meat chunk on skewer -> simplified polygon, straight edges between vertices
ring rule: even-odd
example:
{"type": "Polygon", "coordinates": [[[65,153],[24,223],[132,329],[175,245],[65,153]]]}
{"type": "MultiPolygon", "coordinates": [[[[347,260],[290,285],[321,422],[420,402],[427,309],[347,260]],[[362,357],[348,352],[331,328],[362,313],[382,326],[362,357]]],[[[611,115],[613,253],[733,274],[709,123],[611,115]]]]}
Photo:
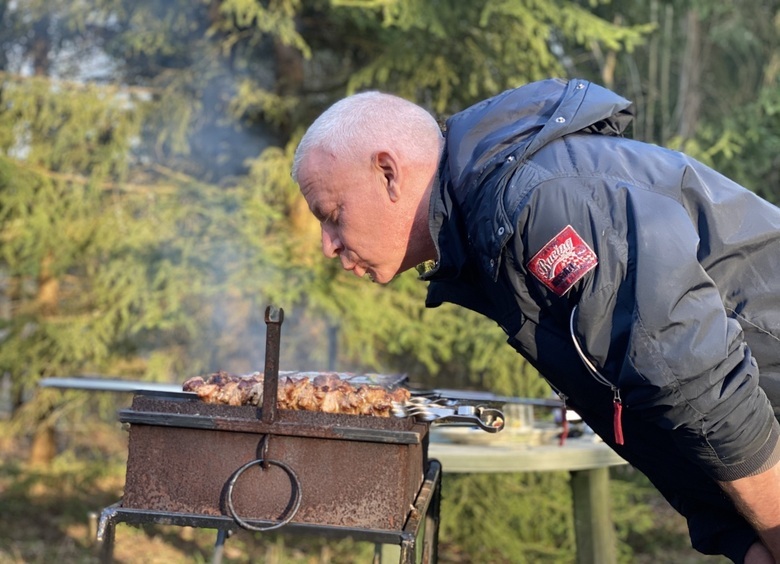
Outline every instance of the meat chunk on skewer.
{"type": "MultiPolygon", "coordinates": [[[[390,417],[393,402],[405,402],[410,396],[409,391],[401,387],[389,388],[368,384],[355,385],[335,373],[322,373],[310,378],[311,373],[297,377],[291,376],[280,378],[277,395],[277,407],[281,409],[319,411],[338,414],[351,414],[390,417]]],[[[263,393],[263,376],[260,372],[242,376],[230,374],[224,371],[220,371],[206,377],[198,376],[189,379],[183,383],[183,390],[196,393],[200,399],[208,403],[235,405],[262,405],[263,393]]]]}

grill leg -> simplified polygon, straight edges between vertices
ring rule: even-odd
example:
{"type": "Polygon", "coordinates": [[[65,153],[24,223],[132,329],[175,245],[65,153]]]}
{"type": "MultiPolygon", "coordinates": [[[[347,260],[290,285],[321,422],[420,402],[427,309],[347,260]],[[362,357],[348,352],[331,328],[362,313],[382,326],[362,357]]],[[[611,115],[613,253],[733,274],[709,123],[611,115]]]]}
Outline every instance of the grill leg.
{"type": "Polygon", "coordinates": [[[96,545],[99,561],[103,564],[111,564],[113,561],[113,556],[117,510],[121,506],[121,501],[104,509],[101,513],[99,522],[97,528],[96,545]]]}
{"type": "Polygon", "coordinates": [[[415,537],[411,536],[403,539],[401,543],[401,547],[399,564],[415,564],[416,556],[416,541],[415,537]]]}
{"type": "Polygon", "coordinates": [[[437,564],[438,560],[438,534],[440,519],[441,487],[441,474],[434,487],[433,496],[426,515],[424,527],[422,560],[422,564],[437,564]]]}
{"type": "MultiPolygon", "coordinates": [[[[439,479],[435,482],[432,494],[432,498],[422,525],[422,529],[420,537],[422,541],[421,556],[420,564],[437,564],[438,560],[438,534],[440,510],[441,480],[439,475],[439,479]]],[[[399,564],[415,564],[417,561],[417,543],[418,537],[413,536],[409,536],[402,539],[399,564]]]]}
{"type": "MultiPolygon", "coordinates": [[[[430,460],[426,476],[412,512],[401,536],[399,564],[415,564],[419,553],[421,564],[436,564],[438,557],[437,550],[441,492],[441,464],[436,460],[430,460]],[[420,547],[417,543],[418,539],[422,542],[420,547]]],[[[390,562],[389,555],[386,548],[382,550],[382,562],[390,562]]],[[[396,544],[394,553],[398,558],[399,552],[396,544]]]]}
{"type": "Polygon", "coordinates": [[[218,529],[216,542],[215,543],[214,552],[212,558],[212,564],[221,564],[223,555],[224,547],[225,540],[231,536],[232,531],[225,529],[218,529]]]}

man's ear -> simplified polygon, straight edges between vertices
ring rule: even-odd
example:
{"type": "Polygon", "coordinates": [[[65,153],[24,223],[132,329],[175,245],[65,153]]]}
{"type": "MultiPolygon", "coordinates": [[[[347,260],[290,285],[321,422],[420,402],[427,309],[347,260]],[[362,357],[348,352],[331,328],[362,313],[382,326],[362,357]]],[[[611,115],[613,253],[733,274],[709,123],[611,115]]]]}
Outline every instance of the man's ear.
{"type": "Polygon", "coordinates": [[[400,177],[401,173],[399,163],[396,155],[390,151],[378,151],[373,156],[373,160],[375,165],[381,172],[384,178],[386,189],[392,202],[397,202],[400,197],[400,177]]]}

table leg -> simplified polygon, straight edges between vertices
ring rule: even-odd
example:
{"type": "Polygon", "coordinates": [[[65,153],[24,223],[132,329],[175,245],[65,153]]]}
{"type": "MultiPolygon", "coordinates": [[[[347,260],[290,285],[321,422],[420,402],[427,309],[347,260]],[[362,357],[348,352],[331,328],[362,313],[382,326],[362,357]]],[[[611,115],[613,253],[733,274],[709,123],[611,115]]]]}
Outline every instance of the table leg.
{"type": "Polygon", "coordinates": [[[571,478],[570,482],[573,496],[573,504],[577,554],[576,560],[577,564],[615,564],[617,560],[615,532],[610,512],[609,493],[609,469],[605,467],[593,469],[570,472],[571,478]]]}

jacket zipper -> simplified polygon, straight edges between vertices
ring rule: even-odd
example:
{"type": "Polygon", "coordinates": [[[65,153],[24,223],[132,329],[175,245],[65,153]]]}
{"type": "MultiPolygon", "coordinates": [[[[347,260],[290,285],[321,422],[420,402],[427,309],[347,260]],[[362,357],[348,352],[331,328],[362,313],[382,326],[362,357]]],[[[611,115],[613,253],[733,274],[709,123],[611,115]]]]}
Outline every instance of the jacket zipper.
{"type": "Polygon", "coordinates": [[[623,407],[619,388],[606,379],[586,356],[576,336],[574,329],[574,319],[578,306],[575,305],[571,312],[569,325],[570,333],[575,349],[591,375],[599,383],[610,388],[613,393],[613,421],[614,439],[617,445],[624,445],[624,439],[622,425],[622,411],[623,407]]]}

